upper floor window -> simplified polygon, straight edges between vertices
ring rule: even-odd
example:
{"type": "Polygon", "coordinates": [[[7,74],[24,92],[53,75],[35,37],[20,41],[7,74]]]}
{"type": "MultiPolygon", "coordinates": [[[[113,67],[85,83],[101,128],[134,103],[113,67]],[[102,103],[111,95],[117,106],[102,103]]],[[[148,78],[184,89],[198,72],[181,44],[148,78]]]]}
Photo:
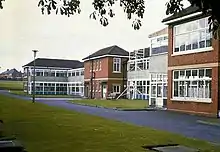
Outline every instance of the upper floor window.
{"type": "Polygon", "coordinates": [[[168,37],[166,34],[165,36],[161,36],[156,38],[153,38],[151,41],[151,53],[152,55],[156,54],[160,54],[163,53],[168,52],[168,37]]]}
{"type": "Polygon", "coordinates": [[[121,58],[113,58],[113,72],[121,72],[121,58]]]}
{"type": "Polygon", "coordinates": [[[179,25],[178,25],[174,27],[174,34],[173,38],[174,44],[174,54],[177,53],[184,52],[189,51],[187,52],[194,51],[204,49],[211,48],[212,44],[211,39],[212,41],[212,35],[209,31],[208,17],[200,19],[179,25]]]}

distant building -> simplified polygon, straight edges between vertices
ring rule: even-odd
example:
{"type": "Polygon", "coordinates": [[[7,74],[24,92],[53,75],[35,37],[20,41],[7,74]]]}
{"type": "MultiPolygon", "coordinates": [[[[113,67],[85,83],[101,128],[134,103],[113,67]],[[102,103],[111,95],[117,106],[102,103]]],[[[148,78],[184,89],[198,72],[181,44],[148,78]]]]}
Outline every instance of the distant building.
{"type": "Polygon", "coordinates": [[[83,59],[84,61],[85,75],[84,79],[85,83],[85,95],[86,97],[99,98],[106,98],[110,93],[114,93],[119,95],[126,87],[127,76],[126,67],[129,54],[127,51],[115,45],[105,48],[101,49],[83,59]]]}
{"type": "MultiPolygon", "coordinates": [[[[70,95],[83,96],[84,94],[84,70],[83,63],[77,60],[71,60],[55,59],[39,58],[35,60],[36,70],[35,78],[36,94],[51,95],[70,95]]],[[[33,77],[34,63],[33,61],[23,66],[24,70],[24,91],[28,93],[28,94],[32,94],[33,86],[33,77]]]]}
{"type": "Polygon", "coordinates": [[[0,74],[0,79],[22,79],[22,72],[17,71],[14,67],[13,69],[10,70],[8,69],[0,74]]]}

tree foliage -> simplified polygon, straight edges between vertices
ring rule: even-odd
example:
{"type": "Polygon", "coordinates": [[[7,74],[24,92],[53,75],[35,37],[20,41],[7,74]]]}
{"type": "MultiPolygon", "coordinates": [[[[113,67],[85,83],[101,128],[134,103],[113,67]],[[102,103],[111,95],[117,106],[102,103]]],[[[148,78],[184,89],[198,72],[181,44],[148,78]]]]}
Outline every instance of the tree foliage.
{"type": "MultiPolygon", "coordinates": [[[[142,25],[141,20],[143,19],[145,11],[145,0],[93,0],[92,4],[94,8],[94,11],[90,14],[90,18],[95,20],[99,20],[101,24],[101,25],[106,26],[109,24],[109,18],[114,18],[115,14],[113,7],[117,2],[126,14],[129,20],[133,19],[132,27],[136,30],[140,29],[142,25]]],[[[81,12],[80,5],[80,0],[39,0],[38,7],[42,8],[41,9],[42,14],[50,14],[54,12],[57,14],[65,15],[69,17],[74,14],[78,14],[81,12]]],[[[218,0],[188,0],[191,4],[197,6],[201,9],[204,14],[206,14],[210,15],[209,19],[210,31],[212,31],[215,37],[220,37],[220,14],[218,11],[218,0]]],[[[183,3],[182,5],[183,0],[168,0],[167,5],[166,3],[167,8],[166,13],[168,15],[177,13],[183,9],[183,3]]],[[[2,6],[4,0],[0,0],[0,9],[3,9],[3,4],[2,6]]]]}

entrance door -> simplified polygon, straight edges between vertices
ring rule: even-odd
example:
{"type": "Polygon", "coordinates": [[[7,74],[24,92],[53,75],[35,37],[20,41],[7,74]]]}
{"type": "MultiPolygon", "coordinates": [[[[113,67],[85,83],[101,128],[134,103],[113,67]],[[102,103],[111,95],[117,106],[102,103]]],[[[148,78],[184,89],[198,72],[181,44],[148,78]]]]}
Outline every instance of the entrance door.
{"type": "Polygon", "coordinates": [[[102,91],[102,97],[105,98],[106,98],[107,90],[107,85],[105,84],[103,84],[102,91]]]}
{"type": "Polygon", "coordinates": [[[160,85],[157,85],[157,92],[156,105],[158,107],[163,107],[164,103],[163,99],[163,95],[162,91],[163,93],[162,85],[158,84],[160,85]]]}
{"type": "Polygon", "coordinates": [[[89,91],[89,86],[87,84],[85,87],[84,93],[85,97],[89,97],[89,93],[88,95],[89,91]]]}

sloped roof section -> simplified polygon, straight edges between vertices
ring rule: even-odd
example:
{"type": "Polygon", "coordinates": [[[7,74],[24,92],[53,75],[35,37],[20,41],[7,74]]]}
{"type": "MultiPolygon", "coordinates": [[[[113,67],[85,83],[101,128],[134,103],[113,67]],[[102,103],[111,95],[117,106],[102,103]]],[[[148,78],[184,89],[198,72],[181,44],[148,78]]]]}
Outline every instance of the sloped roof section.
{"type": "Polygon", "coordinates": [[[7,75],[12,74],[16,72],[17,73],[19,73],[19,71],[17,71],[14,67],[13,69],[5,71],[0,74],[5,75],[7,75]]]}
{"type": "MultiPolygon", "coordinates": [[[[83,62],[81,62],[77,60],[72,60],[56,59],[41,58],[37,58],[35,61],[35,65],[38,67],[49,67],[64,68],[72,69],[83,68],[84,66],[83,62]]],[[[28,66],[34,66],[34,61],[33,61],[29,63],[23,66],[23,67],[28,66]]]]}
{"type": "Polygon", "coordinates": [[[168,27],[166,27],[160,30],[150,34],[148,37],[149,38],[151,38],[156,37],[161,35],[168,34],[168,27]]]}
{"type": "Polygon", "coordinates": [[[173,16],[170,16],[162,20],[163,23],[169,21],[179,18],[189,15],[195,13],[202,11],[201,10],[199,7],[195,6],[190,6],[177,13],[172,15],[173,16]]]}
{"type": "Polygon", "coordinates": [[[115,45],[113,46],[112,46],[101,49],[94,53],[84,58],[83,59],[83,60],[87,60],[91,58],[100,57],[105,55],[109,55],[122,56],[129,56],[129,52],[128,52],[125,50],[121,48],[116,45],[115,45]]]}

